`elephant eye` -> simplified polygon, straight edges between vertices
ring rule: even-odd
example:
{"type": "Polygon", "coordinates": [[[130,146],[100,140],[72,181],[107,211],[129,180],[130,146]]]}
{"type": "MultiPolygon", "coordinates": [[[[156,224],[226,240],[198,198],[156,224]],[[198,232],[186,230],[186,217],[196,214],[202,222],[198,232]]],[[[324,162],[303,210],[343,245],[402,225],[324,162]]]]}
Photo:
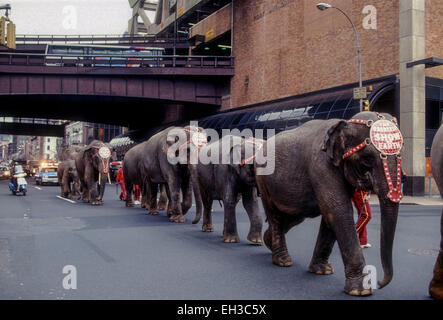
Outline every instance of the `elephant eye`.
{"type": "Polygon", "coordinates": [[[371,155],[367,154],[363,154],[359,159],[362,165],[368,168],[372,168],[374,165],[374,159],[371,155]]]}

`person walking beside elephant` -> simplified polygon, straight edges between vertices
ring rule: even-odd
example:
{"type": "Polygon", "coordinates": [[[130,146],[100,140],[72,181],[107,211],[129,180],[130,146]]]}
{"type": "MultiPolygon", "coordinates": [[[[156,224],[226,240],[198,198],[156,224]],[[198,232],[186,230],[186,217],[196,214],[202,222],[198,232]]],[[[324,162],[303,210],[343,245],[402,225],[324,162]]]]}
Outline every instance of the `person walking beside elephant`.
{"type": "Polygon", "coordinates": [[[123,174],[123,167],[120,167],[118,171],[116,179],[116,183],[117,185],[120,184],[121,190],[120,197],[119,195],[120,200],[126,200],[126,191],[124,179],[123,174]]]}
{"type": "Polygon", "coordinates": [[[356,189],[353,196],[352,200],[357,210],[358,218],[356,226],[356,230],[359,237],[360,243],[361,248],[371,248],[371,244],[368,243],[367,236],[367,229],[366,227],[372,217],[369,202],[370,193],[360,190],[356,189]]]}

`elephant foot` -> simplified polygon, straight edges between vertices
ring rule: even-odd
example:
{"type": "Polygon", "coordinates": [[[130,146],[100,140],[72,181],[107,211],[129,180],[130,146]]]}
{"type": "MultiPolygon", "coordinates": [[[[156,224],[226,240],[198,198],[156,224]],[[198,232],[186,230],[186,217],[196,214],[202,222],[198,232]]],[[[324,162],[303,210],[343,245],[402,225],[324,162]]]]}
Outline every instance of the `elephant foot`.
{"type": "Polygon", "coordinates": [[[368,296],[372,294],[372,288],[367,289],[363,288],[363,276],[360,276],[362,277],[352,279],[348,278],[346,280],[344,291],[348,294],[352,296],[368,296]]]}
{"type": "Polygon", "coordinates": [[[292,260],[290,256],[287,252],[281,252],[272,255],[272,262],[276,265],[280,266],[281,267],[288,267],[292,265],[293,264],[292,260]]]}
{"type": "Polygon", "coordinates": [[[84,199],[83,197],[82,201],[85,203],[89,203],[91,201],[88,199],[84,199]]]}
{"type": "Polygon", "coordinates": [[[158,215],[159,213],[160,212],[156,209],[152,210],[148,210],[150,215],[158,215]]]}
{"type": "Polygon", "coordinates": [[[308,270],[310,271],[308,272],[314,273],[318,275],[330,275],[334,273],[334,270],[332,266],[328,263],[311,263],[308,270]]]}
{"type": "Polygon", "coordinates": [[[264,242],[265,244],[268,249],[272,251],[272,237],[270,229],[267,229],[264,234],[264,238],[263,236],[264,242]]]}
{"type": "Polygon", "coordinates": [[[248,236],[247,237],[248,240],[256,244],[261,244],[263,243],[263,239],[261,233],[262,232],[249,232],[248,236]]]}
{"type": "Polygon", "coordinates": [[[224,235],[223,238],[223,242],[228,243],[236,243],[240,242],[238,235],[224,235]]]}
{"type": "Polygon", "coordinates": [[[158,208],[160,211],[164,211],[166,209],[166,205],[159,205],[158,208]]]}
{"type": "Polygon", "coordinates": [[[202,227],[202,231],[205,232],[213,232],[214,230],[214,228],[212,224],[203,224],[202,227]]]}
{"type": "Polygon", "coordinates": [[[89,203],[94,206],[100,205],[103,204],[98,201],[93,201],[89,203]]]}
{"type": "Polygon", "coordinates": [[[430,284],[429,290],[429,294],[434,298],[439,300],[443,300],[443,283],[441,280],[440,282],[436,281],[433,279],[430,284]]]}
{"type": "Polygon", "coordinates": [[[131,201],[127,201],[126,203],[126,207],[134,207],[134,203],[131,201]]]}
{"type": "Polygon", "coordinates": [[[185,219],[183,215],[172,215],[169,220],[172,222],[179,223],[184,223],[185,221],[185,219]]]}

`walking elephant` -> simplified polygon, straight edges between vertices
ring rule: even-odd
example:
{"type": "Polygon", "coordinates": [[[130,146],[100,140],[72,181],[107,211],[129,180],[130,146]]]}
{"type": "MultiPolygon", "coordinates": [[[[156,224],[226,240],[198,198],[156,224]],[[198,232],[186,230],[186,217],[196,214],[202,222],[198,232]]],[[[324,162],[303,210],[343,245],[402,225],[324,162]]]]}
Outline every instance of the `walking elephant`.
{"type": "Polygon", "coordinates": [[[140,144],[141,164],[138,168],[146,178],[145,186],[147,191],[150,211],[151,209],[154,214],[157,207],[156,201],[159,184],[166,186],[166,190],[169,201],[170,221],[181,223],[185,221],[184,215],[190,208],[192,204],[192,187],[188,165],[191,152],[195,152],[199,140],[193,138],[202,135],[203,128],[195,127],[170,127],[157,133],[144,143],[140,144]],[[180,194],[182,194],[182,202],[180,202],[180,194]]]}
{"type": "Polygon", "coordinates": [[[202,231],[211,233],[214,229],[212,223],[212,216],[211,212],[212,208],[213,200],[219,200],[223,201],[224,213],[224,218],[223,241],[228,243],[239,242],[239,237],[237,232],[236,215],[235,208],[240,198],[242,198],[242,203],[249,217],[250,223],[250,229],[247,238],[250,241],[256,243],[262,243],[262,219],[260,215],[258,207],[257,192],[253,161],[245,161],[245,151],[247,143],[256,144],[254,140],[246,140],[240,137],[226,136],[223,139],[209,144],[201,150],[202,154],[206,151],[210,157],[211,152],[218,148],[218,160],[216,164],[212,163],[204,164],[200,162],[191,168],[192,181],[197,184],[194,190],[197,207],[196,216],[193,223],[197,223],[200,220],[203,206],[203,220],[202,231]],[[243,162],[234,161],[235,155],[239,159],[243,159],[243,162]],[[223,163],[223,157],[229,159],[229,163],[223,163]],[[227,157],[223,154],[225,149],[229,154],[227,157]],[[229,146],[224,149],[224,144],[229,146]],[[197,204],[202,201],[202,205],[197,204]]]}
{"type": "MultiPolygon", "coordinates": [[[[316,274],[327,275],[333,273],[333,269],[328,260],[335,242],[338,242],[345,268],[345,292],[351,295],[363,296],[372,294],[372,287],[363,284],[365,262],[355,229],[351,199],[355,189],[373,191],[378,195],[381,211],[381,238],[380,245],[382,266],[384,271],[384,278],[377,283],[384,288],[393,278],[392,252],[400,199],[404,196],[400,192],[401,178],[401,158],[399,154],[403,144],[403,138],[397,126],[396,119],[389,115],[370,112],[361,112],[348,121],[336,119],[324,120],[312,120],[295,129],[279,133],[272,140],[275,144],[275,170],[270,175],[256,175],[258,187],[269,223],[269,227],[264,235],[264,242],[272,252],[272,262],[279,266],[290,266],[292,261],[287,249],[285,235],[292,227],[300,223],[306,218],[311,218],[321,215],[321,223],[309,271],[316,274]]],[[[264,144],[264,152],[272,152],[269,138],[264,144]]],[[[263,165],[256,164],[256,170],[263,165]]]]}
{"type": "Polygon", "coordinates": [[[166,186],[162,183],[160,198],[157,206],[157,193],[151,197],[150,183],[148,185],[148,179],[143,164],[144,155],[143,151],[146,146],[147,140],[131,148],[125,155],[123,162],[123,172],[126,189],[126,206],[130,207],[134,206],[132,198],[133,189],[134,185],[139,185],[142,193],[142,207],[147,209],[152,215],[155,215],[166,208],[167,201],[166,186]]]}
{"type": "Polygon", "coordinates": [[[102,142],[103,141],[94,140],[90,144],[79,151],[76,156],[75,162],[81,185],[82,193],[82,199],[84,202],[88,202],[92,205],[99,205],[103,204],[103,196],[106,184],[109,179],[109,163],[115,158],[115,154],[113,151],[111,146],[102,142]]]}
{"type": "MultiPolygon", "coordinates": [[[[441,126],[437,132],[434,138],[431,149],[431,165],[433,176],[439,189],[441,195],[443,198],[443,126],[441,126]]],[[[439,255],[435,264],[433,274],[433,278],[430,283],[429,288],[429,292],[431,296],[437,299],[443,300],[443,211],[442,213],[440,227],[441,238],[439,255]]]]}
{"type": "Polygon", "coordinates": [[[79,179],[75,163],[75,160],[66,160],[59,163],[57,171],[58,179],[59,184],[61,188],[61,196],[65,198],[69,196],[73,199],[79,195],[80,193],[79,187],[80,185],[79,179]]]}

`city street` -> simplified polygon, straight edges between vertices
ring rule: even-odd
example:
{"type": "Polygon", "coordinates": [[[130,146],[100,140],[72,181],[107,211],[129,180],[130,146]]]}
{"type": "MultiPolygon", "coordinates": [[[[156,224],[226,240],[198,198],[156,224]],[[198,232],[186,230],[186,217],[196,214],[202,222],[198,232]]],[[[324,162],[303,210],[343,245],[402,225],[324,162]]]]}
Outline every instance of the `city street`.
{"type": "MultiPolygon", "coordinates": [[[[195,206],[188,213],[184,224],[170,223],[164,211],[158,216],[151,216],[142,208],[128,208],[117,198],[115,185],[107,185],[104,205],[95,207],[77,201],[71,202],[58,198],[61,189],[56,186],[36,186],[28,178],[28,196],[12,196],[8,189],[7,181],[0,181],[0,299],[370,299],[429,299],[428,288],[440,241],[440,206],[401,205],[394,247],[394,278],[390,284],[367,298],[354,298],[344,293],[344,270],[338,246],[335,245],[330,261],[336,272],[331,276],[319,276],[307,272],[319,228],[320,218],[307,220],[292,229],[287,236],[289,250],[294,262],[293,267],[283,268],[272,265],[270,251],[264,246],[251,245],[246,239],[249,223],[245,210],[239,204],[237,215],[240,243],[227,245],[221,241],[223,210],[215,201],[213,215],[215,231],[211,233],[202,233],[200,224],[190,224],[195,212],[195,206]],[[63,289],[63,267],[72,264],[77,270],[77,289],[63,289]]],[[[364,250],[366,263],[376,266],[379,280],[382,274],[379,252],[380,211],[378,206],[373,206],[373,218],[368,227],[368,235],[372,248],[364,250]]]]}

